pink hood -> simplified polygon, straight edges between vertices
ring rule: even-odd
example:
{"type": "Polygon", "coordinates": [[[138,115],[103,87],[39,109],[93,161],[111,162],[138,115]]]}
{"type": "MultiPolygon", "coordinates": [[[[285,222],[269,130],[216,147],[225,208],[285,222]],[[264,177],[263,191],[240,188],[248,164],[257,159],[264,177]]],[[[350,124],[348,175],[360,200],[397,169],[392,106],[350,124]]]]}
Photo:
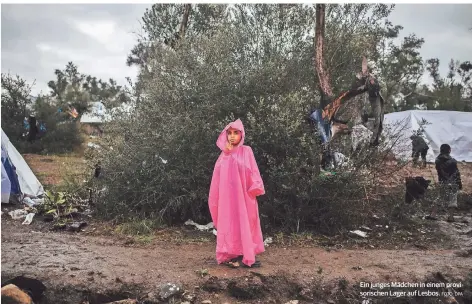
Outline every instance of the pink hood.
{"type": "Polygon", "coordinates": [[[244,143],[245,133],[243,124],[241,120],[237,118],[237,120],[228,124],[220,134],[216,143],[217,146],[223,151],[225,151],[226,146],[227,142],[227,130],[231,127],[240,131],[241,133],[241,140],[239,144],[238,143],[238,147],[242,146],[244,143]]]}

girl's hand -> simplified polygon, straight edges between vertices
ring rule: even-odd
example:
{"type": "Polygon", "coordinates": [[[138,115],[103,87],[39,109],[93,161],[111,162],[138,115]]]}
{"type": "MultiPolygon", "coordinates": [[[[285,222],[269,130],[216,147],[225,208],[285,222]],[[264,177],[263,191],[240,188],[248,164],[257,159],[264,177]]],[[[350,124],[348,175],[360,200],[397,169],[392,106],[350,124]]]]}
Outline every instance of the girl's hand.
{"type": "Polygon", "coordinates": [[[226,147],[227,150],[231,151],[233,147],[233,145],[231,143],[227,142],[226,147]]]}

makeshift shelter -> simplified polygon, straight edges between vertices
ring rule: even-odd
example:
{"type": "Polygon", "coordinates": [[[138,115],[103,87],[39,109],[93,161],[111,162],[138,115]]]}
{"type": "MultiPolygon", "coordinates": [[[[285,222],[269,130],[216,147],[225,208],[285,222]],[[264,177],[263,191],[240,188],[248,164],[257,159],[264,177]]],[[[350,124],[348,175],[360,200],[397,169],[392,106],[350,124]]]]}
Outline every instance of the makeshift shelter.
{"type": "Polygon", "coordinates": [[[102,130],[102,125],[113,120],[114,117],[125,117],[131,113],[134,109],[134,105],[130,103],[123,103],[119,106],[108,110],[102,102],[92,102],[89,111],[82,114],[80,121],[83,130],[89,135],[97,133],[101,134],[102,130]]]}
{"type": "Polygon", "coordinates": [[[11,195],[23,195],[31,197],[38,197],[45,193],[41,184],[24,159],[19,152],[18,152],[2,129],[1,132],[1,185],[1,203],[8,203],[11,195]]]}
{"type": "Polygon", "coordinates": [[[102,130],[101,125],[109,120],[110,116],[107,112],[107,110],[102,102],[92,102],[90,106],[89,111],[83,113],[80,119],[80,122],[85,133],[90,135],[97,134],[101,134],[102,130]]]}
{"type": "Polygon", "coordinates": [[[433,162],[439,153],[440,146],[443,144],[449,144],[452,149],[452,156],[458,161],[472,162],[472,112],[445,111],[433,110],[412,110],[408,111],[385,114],[384,119],[384,123],[388,140],[396,140],[392,142],[393,150],[397,157],[405,159],[411,157],[411,153],[412,145],[410,137],[414,131],[419,129],[423,118],[427,123],[424,127],[424,131],[422,135],[428,144],[429,148],[427,158],[427,162],[433,162]],[[392,134],[395,139],[392,139],[392,134]]]}
{"type": "Polygon", "coordinates": [[[100,124],[106,122],[109,118],[110,115],[107,112],[107,110],[102,102],[92,102],[90,106],[90,110],[87,112],[83,113],[80,119],[80,123],[89,124],[100,124]]]}

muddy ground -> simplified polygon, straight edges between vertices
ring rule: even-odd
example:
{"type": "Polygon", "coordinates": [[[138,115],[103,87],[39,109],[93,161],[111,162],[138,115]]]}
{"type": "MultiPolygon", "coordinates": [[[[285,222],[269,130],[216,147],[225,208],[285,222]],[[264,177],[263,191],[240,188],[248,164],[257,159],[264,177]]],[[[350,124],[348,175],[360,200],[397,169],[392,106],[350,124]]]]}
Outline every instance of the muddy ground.
{"type": "Polygon", "coordinates": [[[451,240],[457,244],[456,249],[412,250],[359,249],[355,250],[332,247],[305,247],[272,245],[259,257],[264,266],[253,270],[265,278],[273,279],[267,289],[283,290],[290,281],[292,290],[285,290],[278,298],[262,293],[254,299],[237,300],[227,287],[208,287],[208,284],[220,286],[229,280],[242,283],[255,279],[250,269],[233,269],[217,265],[214,258],[215,242],[186,242],[170,240],[158,240],[150,244],[137,244],[115,237],[91,236],[81,232],[52,232],[44,226],[23,226],[20,221],[12,221],[5,213],[2,217],[2,281],[20,275],[36,278],[45,283],[49,290],[43,303],[80,303],[87,299],[94,303],[103,303],[116,297],[144,298],[148,293],[158,292],[160,285],[168,282],[182,284],[187,291],[197,296],[196,304],[208,299],[213,303],[246,303],[254,301],[261,303],[284,303],[292,299],[299,299],[301,303],[314,303],[297,295],[304,286],[314,286],[315,282],[329,284],[344,279],[351,285],[364,281],[371,282],[390,282],[394,280],[408,282],[422,282],[438,271],[451,281],[463,282],[472,270],[472,254],[465,251],[472,248],[471,237],[465,234],[472,229],[470,225],[440,221],[437,227],[451,236],[451,240]]]}
{"type": "MultiPolygon", "coordinates": [[[[445,216],[435,223],[414,215],[410,223],[400,225],[384,217],[369,224],[373,230],[365,240],[348,234],[329,237],[312,235],[296,236],[266,235],[275,240],[260,257],[263,267],[255,269],[232,269],[216,264],[214,256],[215,238],[211,233],[196,232],[190,227],[157,230],[146,236],[124,236],[116,231],[116,227],[90,218],[86,219],[89,224],[82,232],[51,231],[51,224],[42,222],[40,217],[36,217],[31,225],[27,226],[11,219],[7,212],[15,208],[2,205],[1,235],[2,239],[2,283],[11,278],[23,275],[41,280],[48,287],[41,303],[101,303],[128,298],[138,299],[140,303],[160,303],[158,295],[163,283],[181,284],[186,294],[162,302],[175,303],[211,301],[211,303],[286,303],[291,300],[297,300],[301,303],[362,303],[360,282],[376,283],[397,281],[414,283],[436,281],[460,282],[463,286],[451,291],[464,293],[454,298],[461,303],[472,303],[472,276],[472,239],[472,212],[470,208],[457,211],[455,223],[447,222],[445,216]]],[[[25,158],[44,184],[57,184],[63,177],[60,172],[69,161],[76,168],[82,163],[81,159],[28,155],[25,158]]],[[[403,176],[420,175],[434,179],[431,165],[425,170],[406,168],[397,182],[402,183],[403,176]]],[[[448,303],[445,298],[409,297],[404,303],[448,303]]],[[[461,164],[464,180],[464,192],[472,192],[472,182],[468,173],[472,171],[470,164],[461,164]]],[[[392,303],[392,297],[378,297],[367,303],[392,303]]]]}

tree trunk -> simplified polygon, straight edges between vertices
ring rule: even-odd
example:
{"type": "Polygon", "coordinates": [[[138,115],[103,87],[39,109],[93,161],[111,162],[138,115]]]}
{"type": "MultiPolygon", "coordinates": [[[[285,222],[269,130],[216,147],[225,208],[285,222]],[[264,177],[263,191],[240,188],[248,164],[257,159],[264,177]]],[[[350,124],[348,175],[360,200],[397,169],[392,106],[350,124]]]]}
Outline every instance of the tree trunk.
{"type": "MultiPolygon", "coordinates": [[[[322,99],[327,99],[327,104],[322,104],[321,107],[323,110],[323,118],[327,119],[331,121],[342,104],[344,102],[356,96],[365,92],[365,89],[361,87],[347,90],[335,97],[330,82],[330,75],[325,67],[324,58],[324,43],[325,21],[325,16],[326,4],[316,4],[315,40],[315,69],[318,77],[320,90],[322,99]]],[[[364,69],[368,69],[366,65],[364,69]]]]}
{"type": "Polygon", "coordinates": [[[188,24],[189,17],[191,9],[191,4],[185,4],[184,7],[184,11],[181,24],[180,23],[180,28],[179,33],[180,39],[183,39],[185,36],[186,31],[188,24]]]}
{"type": "Polygon", "coordinates": [[[333,98],[333,92],[331,86],[329,82],[329,76],[328,72],[325,68],[324,63],[323,53],[324,49],[324,41],[325,19],[325,12],[326,4],[316,4],[316,12],[315,35],[315,68],[318,77],[320,89],[322,94],[329,98],[333,98]]]}

